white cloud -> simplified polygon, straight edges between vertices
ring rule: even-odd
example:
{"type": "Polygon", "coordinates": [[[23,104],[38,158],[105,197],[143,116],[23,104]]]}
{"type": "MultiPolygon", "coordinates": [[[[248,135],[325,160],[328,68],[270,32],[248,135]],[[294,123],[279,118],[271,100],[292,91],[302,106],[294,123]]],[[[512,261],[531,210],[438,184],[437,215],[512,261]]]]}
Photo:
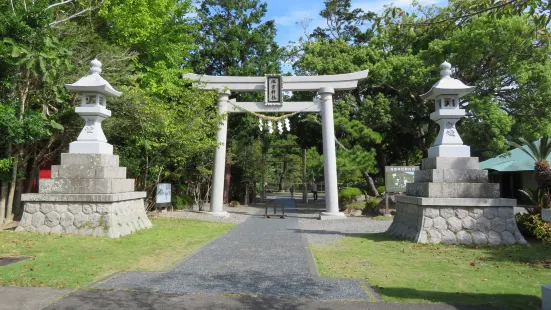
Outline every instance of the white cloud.
{"type": "MultiPolygon", "coordinates": [[[[353,9],[359,8],[365,11],[371,11],[376,13],[380,13],[385,5],[389,5],[393,4],[394,6],[399,7],[406,10],[411,8],[412,0],[376,0],[374,1],[364,0],[362,1],[352,1],[351,5],[353,9]]],[[[444,0],[417,0],[417,3],[424,5],[442,4],[448,1],[444,0]]]]}

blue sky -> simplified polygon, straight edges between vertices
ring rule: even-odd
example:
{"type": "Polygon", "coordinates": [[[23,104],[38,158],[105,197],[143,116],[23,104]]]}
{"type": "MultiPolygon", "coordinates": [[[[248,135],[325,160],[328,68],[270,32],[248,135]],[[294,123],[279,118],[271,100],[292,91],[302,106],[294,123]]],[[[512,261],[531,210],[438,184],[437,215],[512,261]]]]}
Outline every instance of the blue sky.
{"type": "MultiPolygon", "coordinates": [[[[319,12],[324,8],[324,0],[264,0],[268,5],[267,20],[275,20],[277,29],[277,35],[276,39],[280,46],[285,46],[290,41],[297,41],[301,35],[304,35],[303,27],[296,23],[307,18],[312,19],[306,31],[310,32],[318,26],[325,26],[325,21],[319,16],[319,12]]],[[[352,8],[361,8],[365,11],[381,12],[384,5],[393,3],[401,8],[406,9],[410,6],[411,0],[351,0],[352,8]]],[[[447,0],[418,0],[418,2],[424,5],[433,4],[443,5],[447,3],[447,0]]]]}

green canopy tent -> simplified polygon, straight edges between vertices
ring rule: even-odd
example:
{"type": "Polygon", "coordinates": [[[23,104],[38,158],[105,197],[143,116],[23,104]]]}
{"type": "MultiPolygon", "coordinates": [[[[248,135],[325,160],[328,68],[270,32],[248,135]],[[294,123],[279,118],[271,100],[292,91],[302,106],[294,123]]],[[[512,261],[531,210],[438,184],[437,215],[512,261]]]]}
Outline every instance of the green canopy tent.
{"type": "MultiPolygon", "coordinates": [[[[501,194],[503,198],[518,198],[523,199],[522,195],[517,191],[520,189],[525,189],[529,188],[533,189],[538,188],[533,176],[533,174],[535,161],[526,153],[518,149],[514,149],[506,153],[501,154],[493,158],[480,162],[480,169],[489,170],[490,181],[496,183],[500,183],[501,194]]],[[[551,154],[547,159],[551,162],[551,154]]]]}

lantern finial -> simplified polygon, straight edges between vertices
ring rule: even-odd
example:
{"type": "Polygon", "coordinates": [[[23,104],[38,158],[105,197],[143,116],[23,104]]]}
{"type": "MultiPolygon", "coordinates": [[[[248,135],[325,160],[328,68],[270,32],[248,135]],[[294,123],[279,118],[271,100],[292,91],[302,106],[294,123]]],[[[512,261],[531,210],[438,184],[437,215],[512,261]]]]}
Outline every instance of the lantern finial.
{"type": "Polygon", "coordinates": [[[440,65],[440,71],[441,75],[443,78],[450,77],[452,72],[451,71],[451,64],[448,62],[446,61],[440,65]]]}
{"type": "Polygon", "coordinates": [[[98,73],[98,74],[102,72],[102,63],[98,60],[96,58],[90,62],[90,74],[98,73]]]}

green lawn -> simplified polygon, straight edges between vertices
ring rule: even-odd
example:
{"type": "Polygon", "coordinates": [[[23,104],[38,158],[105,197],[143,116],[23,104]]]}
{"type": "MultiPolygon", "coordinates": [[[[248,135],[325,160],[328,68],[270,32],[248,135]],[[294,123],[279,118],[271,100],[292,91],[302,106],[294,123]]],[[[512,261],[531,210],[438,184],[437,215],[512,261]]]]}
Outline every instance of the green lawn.
{"type": "Polygon", "coordinates": [[[312,245],[312,250],[321,276],[330,277],[366,278],[373,284],[386,302],[428,302],[458,304],[474,304],[505,307],[512,309],[537,309],[541,304],[541,286],[551,282],[551,245],[512,246],[508,247],[430,245],[423,245],[395,239],[384,234],[369,234],[361,237],[346,237],[334,243],[326,245],[312,245]]]}
{"type": "Polygon", "coordinates": [[[161,270],[165,269],[211,240],[227,232],[234,225],[191,220],[165,219],[152,219],[154,228],[139,231],[134,234],[118,239],[113,239],[73,235],[45,235],[33,233],[6,231],[0,231],[0,257],[13,256],[32,256],[33,258],[21,262],[0,267],[0,285],[25,286],[41,286],[75,288],[81,287],[116,271],[139,270],[161,270]]]}

